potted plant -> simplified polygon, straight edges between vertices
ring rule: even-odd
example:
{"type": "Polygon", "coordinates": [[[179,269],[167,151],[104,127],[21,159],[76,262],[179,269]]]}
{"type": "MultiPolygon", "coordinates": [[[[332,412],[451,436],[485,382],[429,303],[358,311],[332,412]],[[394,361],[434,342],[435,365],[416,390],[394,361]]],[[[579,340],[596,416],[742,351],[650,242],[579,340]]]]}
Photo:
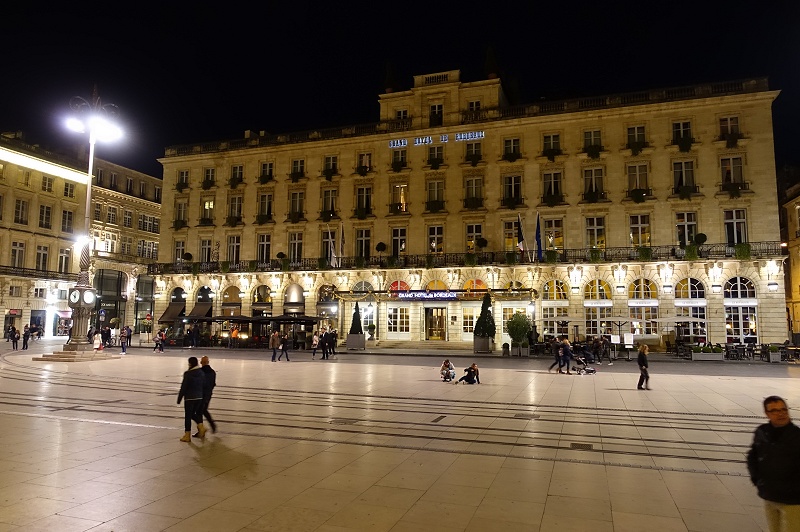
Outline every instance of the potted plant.
{"type": "Polygon", "coordinates": [[[626,147],[631,150],[631,156],[637,156],[641,153],[644,148],[648,146],[648,143],[644,141],[637,141],[633,142],[629,142],[626,147]]]}
{"type": "Polygon", "coordinates": [[[273,180],[273,175],[270,173],[264,173],[259,176],[259,183],[261,184],[265,184],[273,180]]]}
{"type": "Polygon", "coordinates": [[[464,264],[465,266],[469,266],[471,267],[476,265],[477,263],[477,258],[474,252],[467,252],[464,257],[464,264]]]}
{"type": "Polygon", "coordinates": [[[392,165],[392,168],[393,172],[398,173],[407,165],[404,161],[393,161],[391,167],[392,165]]]}
{"type": "Polygon", "coordinates": [[[543,203],[549,207],[553,207],[560,204],[562,201],[562,196],[559,194],[547,194],[543,196],[543,203]]]}
{"type": "Polygon", "coordinates": [[[598,263],[602,261],[603,257],[603,250],[601,249],[594,248],[589,250],[589,261],[592,263],[598,263]]]}
{"type": "Polygon", "coordinates": [[[346,346],[348,350],[364,350],[366,346],[365,341],[365,336],[363,330],[358,302],[356,302],[354,308],[353,317],[350,329],[348,335],[347,334],[346,346]]]}
{"type": "MultiPolygon", "coordinates": [[[[150,343],[150,334],[153,322],[152,319],[146,319],[146,318],[140,321],[140,325],[142,329],[146,335],[146,343],[150,343]]],[[[140,339],[140,346],[141,344],[141,337],[140,339]]]]}
{"type": "Polygon", "coordinates": [[[478,165],[478,164],[481,160],[481,155],[477,153],[470,153],[472,154],[467,154],[465,157],[465,161],[469,163],[474,167],[478,165]]]}
{"type": "Polygon", "coordinates": [[[638,260],[646,262],[652,260],[652,248],[648,246],[640,246],[636,248],[638,260]]]}
{"type": "Polygon", "coordinates": [[[187,262],[191,262],[193,258],[193,255],[189,252],[184,252],[181,259],[187,262]]]}
{"type": "Polygon", "coordinates": [[[601,145],[594,144],[586,146],[584,150],[588,157],[592,159],[600,159],[600,154],[603,150],[603,146],[601,145]]]}
{"type": "Polygon", "coordinates": [[[216,185],[214,181],[209,179],[205,179],[202,183],[201,187],[202,187],[203,190],[207,190],[216,185]]]}
{"type": "Polygon", "coordinates": [[[780,352],[778,345],[769,345],[769,353],[768,355],[770,363],[780,363],[782,358],[780,352]]]}
{"type": "Polygon", "coordinates": [[[506,342],[502,344],[502,356],[510,356],[510,354],[509,343],[506,342]]]}
{"type": "Polygon", "coordinates": [[[496,328],[491,308],[492,304],[491,298],[488,292],[485,293],[482,301],[481,310],[473,331],[473,348],[475,353],[492,353],[492,343],[496,332],[496,328]]]}
{"type": "Polygon", "coordinates": [[[256,215],[256,224],[261,225],[262,225],[271,221],[272,217],[270,214],[260,214],[256,215]]]}
{"type": "Polygon", "coordinates": [[[674,139],[673,143],[677,145],[680,152],[686,153],[691,151],[691,148],[694,141],[693,137],[685,136],[681,136],[674,139]]]}
{"type": "Polygon", "coordinates": [[[691,186],[684,185],[679,187],[677,191],[680,199],[689,200],[694,192],[694,188],[695,187],[691,186]]]}
{"type": "Polygon", "coordinates": [[[542,151],[542,156],[547,158],[550,162],[554,162],[556,156],[562,155],[562,150],[559,148],[549,148],[542,151]]]}
{"type": "Polygon", "coordinates": [[[238,185],[242,182],[242,179],[238,177],[231,177],[229,180],[229,185],[231,189],[236,189],[238,185]]]}
{"type": "Polygon", "coordinates": [[[382,264],[382,255],[387,249],[387,245],[383,242],[379,242],[376,246],[376,250],[379,254],[379,259],[382,264]]]}
{"type": "Polygon", "coordinates": [[[749,260],[751,257],[751,245],[748,243],[739,243],[734,246],[734,255],[737,260],[749,260]]]}
{"type": "Polygon", "coordinates": [[[178,230],[187,227],[187,223],[185,220],[177,219],[173,221],[173,229],[178,230]]]}
{"type": "Polygon", "coordinates": [[[337,174],[337,168],[335,167],[330,167],[332,168],[327,168],[323,169],[322,173],[326,180],[328,181],[332,181],[332,177],[337,174]]]}
{"type": "Polygon", "coordinates": [[[289,259],[284,252],[279,252],[276,254],[276,258],[280,260],[280,266],[283,271],[288,271],[289,269],[290,263],[289,259]]]}
{"type": "Polygon", "coordinates": [[[304,177],[304,171],[294,171],[290,173],[290,178],[293,183],[300,181],[298,180],[304,177]]]}
{"type": "Polygon", "coordinates": [[[356,171],[360,176],[365,177],[370,169],[365,165],[359,165],[356,169],[356,171]]]}
{"type": "Polygon", "coordinates": [[[544,255],[545,262],[549,264],[553,264],[557,263],[559,258],[559,254],[557,250],[545,250],[544,255]]]}
{"type": "Polygon", "coordinates": [[[505,253],[505,264],[509,265],[513,265],[517,263],[517,252],[515,251],[510,251],[505,253]]]}
{"type": "Polygon", "coordinates": [[[737,182],[731,182],[725,183],[722,186],[723,191],[727,192],[730,198],[739,198],[741,195],[742,184],[737,182]]]}
{"type": "Polygon", "coordinates": [[[368,332],[369,336],[368,340],[375,340],[375,337],[374,337],[376,329],[376,325],[373,323],[369,323],[367,327],[368,332]]]}
{"type": "Polygon", "coordinates": [[[505,161],[510,162],[514,162],[520,158],[521,156],[520,152],[516,151],[508,151],[503,153],[502,159],[505,161]]]}
{"type": "Polygon", "coordinates": [[[529,335],[532,329],[532,324],[528,316],[522,313],[517,312],[507,321],[507,330],[512,342],[512,356],[522,356],[521,347],[522,342],[527,341],[529,335]]]}
{"type": "Polygon", "coordinates": [[[647,194],[647,189],[638,188],[636,189],[632,189],[629,194],[634,203],[641,203],[645,201],[647,194]]]}
{"type": "Polygon", "coordinates": [[[191,269],[192,275],[196,276],[199,275],[200,271],[200,264],[198,263],[193,263],[191,267],[191,269]]]}
{"type": "Polygon", "coordinates": [[[180,181],[176,183],[176,189],[178,193],[180,193],[184,190],[189,187],[188,183],[184,181],[180,181]]]}
{"type": "Polygon", "coordinates": [[[228,273],[230,270],[230,262],[228,261],[222,261],[219,263],[220,269],[221,273],[228,273]]]}
{"type": "Polygon", "coordinates": [[[443,163],[444,162],[442,158],[434,157],[428,159],[428,163],[432,170],[438,170],[443,163]]]}

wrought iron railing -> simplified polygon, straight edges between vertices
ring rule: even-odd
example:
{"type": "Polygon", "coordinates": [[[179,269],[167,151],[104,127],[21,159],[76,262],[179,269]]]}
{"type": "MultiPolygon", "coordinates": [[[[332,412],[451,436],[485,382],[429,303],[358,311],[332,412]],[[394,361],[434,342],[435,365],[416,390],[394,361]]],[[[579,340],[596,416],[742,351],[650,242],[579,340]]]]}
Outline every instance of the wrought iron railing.
{"type": "Polygon", "coordinates": [[[40,270],[28,268],[20,268],[9,266],[0,266],[0,275],[9,275],[19,277],[68,281],[77,282],[78,278],[78,273],[65,273],[47,270],[40,270]]]}

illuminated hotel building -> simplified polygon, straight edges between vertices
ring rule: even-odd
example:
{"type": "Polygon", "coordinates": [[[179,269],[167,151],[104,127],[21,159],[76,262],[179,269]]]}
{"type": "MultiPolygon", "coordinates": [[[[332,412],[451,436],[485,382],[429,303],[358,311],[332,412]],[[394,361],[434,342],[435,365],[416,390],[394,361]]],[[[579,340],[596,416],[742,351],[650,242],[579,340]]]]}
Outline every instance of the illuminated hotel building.
{"type": "MultiPolygon", "coordinates": [[[[87,177],[86,162],[24,143],[17,134],[2,134],[0,138],[0,221],[3,256],[0,262],[0,306],[4,314],[4,332],[12,325],[21,330],[27,324],[42,325],[45,336],[67,336],[71,324],[71,310],[67,304],[67,293],[77,280],[79,256],[75,241],[84,234],[87,177]]],[[[134,328],[137,309],[144,315],[153,309],[153,279],[146,274],[147,264],[157,259],[161,180],[96,158],[92,193],[90,278],[99,295],[91,322],[92,326],[112,324],[113,317],[134,328]],[[154,232],[141,225],[142,218],[156,221],[154,232]]]]}
{"type": "Polygon", "coordinates": [[[510,341],[500,325],[517,311],[532,315],[540,334],[590,335],[633,332],[637,340],[657,343],[665,331],[653,318],[679,316],[695,319],[683,334],[714,343],[783,341],[787,335],[772,128],[771,105],[777,94],[763,78],[510,106],[498,78],[462,83],[459,70],[414,77],[413,89],[380,95],[380,118],[374,123],[281,134],[245,132],[244,138],[166,148],[162,216],[169,230],[162,231],[160,262],[149,267],[159,293],[156,312],[166,323],[225,315],[266,316],[301,314],[325,317],[322,324],[338,328],[342,339],[350,326],[354,302],[359,300],[364,325],[374,324],[378,341],[470,342],[483,291],[491,291],[498,343],[510,341]],[[618,327],[612,317],[634,319],[618,327]]]}

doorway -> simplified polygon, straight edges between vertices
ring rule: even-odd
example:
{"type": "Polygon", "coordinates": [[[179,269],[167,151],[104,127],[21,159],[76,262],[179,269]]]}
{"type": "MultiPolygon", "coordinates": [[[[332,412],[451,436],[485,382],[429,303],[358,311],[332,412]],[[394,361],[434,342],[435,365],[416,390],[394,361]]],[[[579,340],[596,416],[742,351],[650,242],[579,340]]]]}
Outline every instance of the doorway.
{"type": "Polygon", "coordinates": [[[437,307],[433,308],[425,308],[426,328],[426,340],[446,340],[446,308],[442,307],[437,307]]]}

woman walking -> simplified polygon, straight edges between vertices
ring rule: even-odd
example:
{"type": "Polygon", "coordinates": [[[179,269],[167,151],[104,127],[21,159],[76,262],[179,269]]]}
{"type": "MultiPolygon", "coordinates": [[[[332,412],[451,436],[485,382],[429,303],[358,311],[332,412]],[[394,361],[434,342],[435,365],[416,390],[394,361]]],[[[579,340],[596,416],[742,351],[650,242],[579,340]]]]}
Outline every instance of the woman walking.
{"type": "Polygon", "coordinates": [[[642,344],[639,348],[637,361],[640,371],[640,376],[637,387],[638,390],[649,390],[649,383],[648,360],[649,347],[645,344],[642,344]]]}
{"type": "Polygon", "coordinates": [[[197,423],[198,437],[202,439],[204,438],[206,430],[203,424],[203,404],[205,376],[199,365],[197,357],[189,357],[188,360],[189,369],[183,373],[183,379],[176,403],[180,404],[183,399],[184,403],[185,417],[185,431],[183,436],[179,441],[186,442],[191,442],[191,424],[193,420],[197,423]]]}

